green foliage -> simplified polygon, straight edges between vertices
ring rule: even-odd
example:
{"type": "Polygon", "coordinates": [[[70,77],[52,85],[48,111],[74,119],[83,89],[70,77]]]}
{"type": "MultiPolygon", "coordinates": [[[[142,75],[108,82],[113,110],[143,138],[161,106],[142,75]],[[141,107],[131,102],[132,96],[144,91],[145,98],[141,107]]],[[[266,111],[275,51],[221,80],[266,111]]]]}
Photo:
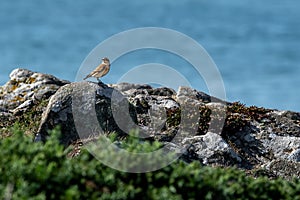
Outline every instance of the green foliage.
{"type": "Polygon", "coordinates": [[[34,133],[32,132],[37,132],[39,125],[41,120],[42,114],[48,103],[49,99],[42,99],[41,101],[35,104],[29,109],[26,111],[20,111],[19,113],[15,113],[13,117],[14,118],[4,118],[2,115],[0,118],[0,137],[6,137],[12,134],[11,128],[15,126],[17,126],[28,135],[34,133]]]}
{"type": "Polygon", "coordinates": [[[125,172],[142,172],[151,170],[154,168],[159,168],[162,166],[166,166],[176,158],[176,154],[167,152],[162,149],[163,145],[157,141],[149,141],[142,138],[139,134],[137,130],[131,130],[127,137],[122,139],[121,141],[117,139],[119,137],[115,134],[110,134],[108,139],[105,137],[101,137],[96,141],[86,146],[93,154],[96,158],[109,165],[113,168],[118,169],[125,172]],[[113,145],[112,142],[116,142],[113,145]],[[147,169],[150,167],[152,169],[147,169]]]}
{"type": "MultiPolygon", "coordinates": [[[[50,137],[46,143],[33,143],[31,138],[25,135],[15,127],[12,136],[0,140],[0,158],[1,162],[0,169],[0,199],[173,199],[291,199],[299,199],[300,193],[300,180],[295,180],[290,182],[279,179],[273,181],[263,177],[255,179],[247,176],[239,170],[231,168],[227,169],[204,167],[195,162],[188,164],[178,161],[173,163],[166,167],[154,172],[144,173],[127,173],[118,171],[104,165],[83,149],[81,153],[78,157],[71,159],[66,157],[68,153],[58,142],[59,130],[56,129],[51,132],[50,137]]],[[[154,143],[154,147],[150,145],[152,143],[142,143],[142,148],[137,140],[128,139],[123,147],[131,151],[143,151],[148,152],[159,147],[159,144],[154,143]],[[137,147],[137,150],[132,147],[137,147]]]]}

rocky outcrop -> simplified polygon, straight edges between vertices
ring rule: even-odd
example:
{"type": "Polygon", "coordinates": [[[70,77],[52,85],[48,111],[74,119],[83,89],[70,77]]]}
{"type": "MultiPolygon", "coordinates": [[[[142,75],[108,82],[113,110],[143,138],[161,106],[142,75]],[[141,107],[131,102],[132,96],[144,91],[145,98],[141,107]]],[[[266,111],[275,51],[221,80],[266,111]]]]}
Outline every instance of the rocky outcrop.
{"type": "Polygon", "coordinates": [[[66,146],[80,138],[87,138],[104,133],[116,132],[120,134],[124,134],[134,127],[136,120],[136,113],[130,107],[127,99],[120,93],[107,85],[88,82],[83,82],[79,83],[72,83],[62,87],[52,96],[46,109],[42,116],[42,119],[39,128],[38,133],[35,138],[36,142],[40,140],[45,141],[48,134],[48,130],[50,130],[57,126],[60,126],[63,136],[62,134],[61,142],[66,146]],[[123,117],[116,123],[117,118],[113,116],[113,109],[115,109],[118,108],[118,114],[123,117]],[[117,96],[117,101],[112,101],[112,96],[117,96]],[[134,123],[127,123],[129,117],[134,123]],[[128,127],[122,130],[121,128],[128,127]]]}
{"type": "Polygon", "coordinates": [[[209,124],[207,113],[213,108],[220,111],[223,110],[223,117],[225,120],[225,108],[222,101],[215,98],[219,103],[211,104],[209,96],[192,89],[181,87],[177,95],[174,90],[167,88],[153,88],[148,85],[137,85],[125,83],[108,86],[104,84],[99,84],[91,82],[79,82],[66,85],[60,88],[51,98],[47,108],[43,115],[39,130],[39,134],[38,139],[45,140],[47,135],[47,130],[52,130],[55,126],[60,125],[65,136],[63,138],[69,138],[63,143],[67,145],[78,138],[78,129],[87,136],[96,134],[97,130],[104,133],[116,132],[119,134],[125,134],[129,133],[131,129],[140,129],[140,137],[160,140],[161,141],[168,141],[178,134],[178,130],[185,133],[192,132],[194,135],[201,134],[208,130],[209,124]],[[200,120],[206,123],[200,123],[201,127],[197,126],[200,120]],[[190,92],[195,94],[187,96],[185,94],[190,92]],[[199,110],[202,106],[205,111],[199,110]],[[100,122],[100,127],[97,126],[100,122]]]}
{"type": "Polygon", "coordinates": [[[33,72],[29,70],[19,68],[12,71],[10,75],[10,80],[4,85],[0,87],[0,130],[3,135],[9,134],[9,128],[15,124],[21,125],[27,128],[25,131],[27,133],[33,132],[37,130],[37,126],[36,124],[40,122],[41,115],[47,104],[49,97],[55,93],[61,86],[70,83],[67,81],[61,80],[51,75],[41,73],[33,72]]]}
{"type": "Polygon", "coordinates": [[[36,78],[41,85],[38,89],[29,81],[34,77],[39,76],[32,72],[25,73],[30,75],[22,80],[22,70],[17,70],[10,76],[22,82],[16,83],[12,80],[1,88],[1,113],[8,113],[13,116],[15,112],[8,112],[30,108],[29,104],[23,102],[33,100],[42,95],[51,96],[47,107],[43,113],[35,139],[45,141],[49,133],[48,131],[58,125],[62,128],[62,135],[61,142],[66,146],[72,143],[95,137],[99,135],[114,132],[125,138],[131,129],[139,129],[139,137],[146,140],[157,140],[168,145],[176,152],[181,152],[181,158],[187,162],[197,160],[205,165],[216,166],[235,166],[254,176],[263,174],[272,177],[281,176],[287,178],[300,177],[300,113],[261,108],[253,106],[247,107],[239,102],[229,103],[187,87],[180,87],[177,92],[169,88],[153,88],[148,85],[144,85],[124,83],[109,85],[87,82],[68,83],[45,74],[44,80],[36,78]],[[19,97],[13,96],[18,91],[26,91],[26,95],[19,97]]]}
{"type": "Polygon", "coordinates": [[[12,71],[10,75],[10,79],[4,86],[0,87],[0,107],[2,112],[8,112],[13,113],[21,111],[24,111],[29,108],[33,105],[35,101],[39,101],[45,98],[49,98],[53,94],[55,93],[58,88],[70,82],[61,80],[51,75],[33,72],[25,69],[19,69],[19,68],[12,71]]]}

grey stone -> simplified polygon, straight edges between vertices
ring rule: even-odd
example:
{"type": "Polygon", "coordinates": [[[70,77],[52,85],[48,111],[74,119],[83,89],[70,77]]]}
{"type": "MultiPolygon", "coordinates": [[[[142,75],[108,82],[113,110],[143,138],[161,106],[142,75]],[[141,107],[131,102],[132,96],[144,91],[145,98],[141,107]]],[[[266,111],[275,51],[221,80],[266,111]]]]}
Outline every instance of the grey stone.
{"type": "Polygon", "coordinates": [[[203,160],[203,164],[210,164],[214,163],[215,165],[228,165],[228,163],[225,164],[223,156],[227,156],[228,157],[226,162],[232,159],[236,162],[239,163],[241,162],[241,159],[228,144],[219,134],[208,132],[207,134],[200,136],[196,136],[189,138],[185,138],[182,142],[183,145],[192,144],[195,152],[200,160],[203,160]]]}
{"type": "Polygon", "coordinates": [[[133,122],[136,121],[135,111],[129,105],[128,101],[122,94],[112,95],[119,92],[112,88],[94,83],[90,82],[76,82],[61,87],[51,98],[46,110],[43,114],[40,126],[37,134],[40,135],[42,141],[45,141],[48,135],[48,131],[59,125],[62,130],[62,136],[61,141],[64,145],[68,145],[79,138],[84,139],[96,135],[112,132],[116,132],[122,134],[128,133],[130,129],[134,129],[135,127],[133,122]],[[113,100],[116,98],[111,98],[113,95],[119,99],[113,100]],[[129,115],[127,111],[131,111],[129,115]]]}
{"type": "Polygon", "coordinates": [[[297,149],[293,151],[288,156],[287,158],[292,161],[299,162],[300,162],[300,149],[297,149]]]}
{"type": "Polygon", "coordinates": [[[19,68],[12,71],[10,75],[10,79],[5,85],[0,87],[0,106],[15,113],[20,112],[17,110],[23,111],[30,107],[34,101],[38,100],[38,101],[44,98],[48,98],[55,93],[57,89],[63,85],[68,84],[68,81],[61,80],[51,75],[33,72],[29,70],[19,68]]]}

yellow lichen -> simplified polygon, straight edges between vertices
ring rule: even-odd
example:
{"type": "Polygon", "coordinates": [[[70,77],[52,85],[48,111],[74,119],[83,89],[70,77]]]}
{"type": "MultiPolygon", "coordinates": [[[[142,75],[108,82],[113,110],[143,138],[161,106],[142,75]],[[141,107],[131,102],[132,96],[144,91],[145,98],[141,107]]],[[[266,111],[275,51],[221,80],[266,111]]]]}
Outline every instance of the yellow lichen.
{"type": "Polygon", "coordinates": [[[36,80],[37,79],[33,77],[29,77],[26,81],[27,84],[30,84],[35,82],[36,80]]]}
{"type": "Polygon", "coordinates": [[[16,101],[21,101],[21,102],[26,100],[22,97],[20,96],[15,96],[15,98],[11,101],[18,102],[16,101]]]}
{"type": "Polygon", "coordinates": [[[19,82],[12,80],[10,82],[10,86],[11,86],[8,91],[9,92],[11,92],[17,89],[19,85],[19,82]]]}

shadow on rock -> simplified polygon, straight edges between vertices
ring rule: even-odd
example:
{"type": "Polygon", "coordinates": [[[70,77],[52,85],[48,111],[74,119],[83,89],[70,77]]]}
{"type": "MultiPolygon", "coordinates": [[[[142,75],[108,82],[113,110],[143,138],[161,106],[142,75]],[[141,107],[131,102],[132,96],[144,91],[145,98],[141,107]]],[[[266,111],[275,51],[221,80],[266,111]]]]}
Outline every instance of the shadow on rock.
{"type": "Polygon", "coordinates": [[[118,91],[104,84],[99,84],[91,82],[75,82],[61,87],[51,98],[46,110],[43,114],[38,133],[35,138],[35,141],[45,141],[48,135],[48,130],[50,130],[57,126],[60,126],[62,133],[61,142],[66,146],[78,139],[85,139],[107,133],[114,132],[123,135],[136,128],[137,117],[134,108],[129,103],[126,97],[125,97],[118,91]]]}

